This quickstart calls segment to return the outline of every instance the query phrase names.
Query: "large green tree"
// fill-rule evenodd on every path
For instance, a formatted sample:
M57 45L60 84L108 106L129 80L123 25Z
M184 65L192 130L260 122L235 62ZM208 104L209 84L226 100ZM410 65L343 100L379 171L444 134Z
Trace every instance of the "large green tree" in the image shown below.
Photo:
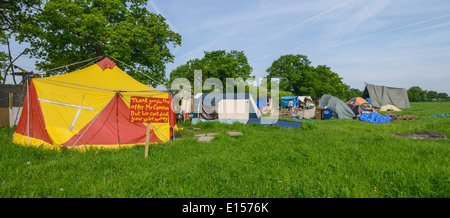
M280 89L283 90L292 92L296 95L308 95L314 97L320 97L324 94L329 94L341 98L347 98L346 91L349 87L342 82L342 78L328 67L324 65L320 65L316 67L311 66L311 62L308 60L307 56L298 54L297 55L290 54L284 55L274 61L270 67L266 70L268 74L268 82L272 78L280 78Z
M3 74L0 78L4 84L9 71L13 72L13 69L11 63L12 63L23 54L27 52L27 49L22 51L18 51L11 47L10 41L12 41L14 36L20 36L22 32L22 27L24 23L29 23L33 19L33 15L39 12L41 4L41 0L0 0L0 44L6 45L8 51L0 51L0 68ZM13 57L11 53L12 51L16 53L20 52L19 56Z
M31 54L41 60L37 63L37 67L42 70L52 69L106 55L120 60L117 64L135 78L144 83L151 85L157 85L157 83L164 83L165 77L165 64L173 61L174 56L170 51L170 45L181 46L181 36L170 29L163 16L149 12L146 8L147 1L143 0L48 0L40 13L36 14L33 22L23 27L22 41L28 41L31 45ZM65 73L75 70L79 65L72 65L47 74ZM141 74L134 69L138 70L147 76Z
M187 63L183 65L179 66L175 69L171 71L169 81L169 86L176 78L185 78L192 84L194 84L194 70L202 70L202 84L209 78L217 78L222 81L223 87L226 87L226 79L229 78L234 78L232 79L240 78L244 81L251 77L252 68L249 64L246 56L243 51L230 50L232 51L228 52L224 50L219 50L210 52L206 51L204 53L204 57L200 59L197 58L192 60L187 61Z
M417 86L414 86L407 90L409 101L414 102L425 101L427 97L427 92L426 90L422 90L421 88Z

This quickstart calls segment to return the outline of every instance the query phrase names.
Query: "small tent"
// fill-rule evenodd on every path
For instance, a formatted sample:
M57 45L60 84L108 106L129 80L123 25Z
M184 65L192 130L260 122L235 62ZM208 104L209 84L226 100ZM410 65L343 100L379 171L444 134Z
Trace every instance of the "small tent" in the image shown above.
M392 104L399 108L410 108L410 102L409 102L407 90L403 88L397 88L391 87L381 86L370 84L366 84L366 86L362 97L365 99L370 98L372 105L378 108L384 105Z
M42 145L46 148L57 150L62 147L73 148L87 148L91 147L104 148L115 148L130 147L137 144L144 144L146 139L147 123L130 122L130 97L137 96L166 99L170 101L170 109L164 110L165 122L151 123L149 142L167 142L173 134L172 130L175 126L175 115L172 109L172 98L169 93L160 91L147 86L139 82L120 69L115 63L108 58L104 58L103 60L86 68L70 73L44 78L33 78L29 83L20 119L12 141L17 144L38 146Z
M199 93L194 96L194 111L193 116L192 123L195 124L199 122L210 121L218 121L224 123L231 123L236 122L247 123L250 118L259 118L261 114L251 94L249 93Z
M357 116L361 115L362 113L366 113L377 112L377 110L370 104L367 101L360 97L355 97L351 99L346 103L349 106L355 114Z
M298 96L297 99L299 103L300 106L306 108L310 108L315 106L315 104L313 100L310 96Z
M342 101L339 99L331 95L325 94L320 98L318 107L324 108L326 107L331 109L332 111L332 118L339 119L353 119L355 116L354 112Z
M402 111L402 110L393 105L382 105L384 106L380 107L379 111Z

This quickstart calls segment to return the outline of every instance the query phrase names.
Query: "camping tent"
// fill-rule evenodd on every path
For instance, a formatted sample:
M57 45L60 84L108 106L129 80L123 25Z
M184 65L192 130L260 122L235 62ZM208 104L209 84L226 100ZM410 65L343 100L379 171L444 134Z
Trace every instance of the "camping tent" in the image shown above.
M169 109L164 111L167 118L165 122L151 123L149 142L167 142L173 133L171 129L175 127L175 115L172 110L172 98L170 94L149 87L135 80L123 71L110 59L106 58L101 61L86 68L71 73L44 78L35 78L30 81L21 116L12 142L19 144L39 146L44 144L44 148L57 149L61 147L76 148L87 148L91 147L108 148L122 148L145 143L146 137L147 123L130 122L130 100L132 96L140 96L166 99L170 101Z
M376 107L380 107L384 105L392 104L399 108L410 108L410 104L409 102L407 90L403 88L395 88L391 87L381 86L370 84L366 84L366 86L362 98L370 98L372 105Z
M349 107L350 107L356 116L358 116L362 114L362 113L366 113L377 112L377 110L373 108L373 106L367 102L367 101L360 97L355 97L351 99L346 103Z
M384 106L380 107L379 111L400 111L402 110L393 105L382 105Z
M302 105L307 108L314 107L315 105L314 101L313 100L310 96L298 96L297 99L300 105Z
M332 111L332 118L343 119L353 119L355 116L354 112L342 101L339 99L333 96L326 94L320 98L319 105L318 107L324 108L326 107L331 109Z
M251 94L249 93L199 93L194 96L194 112L192 122L194 124L204 121L218 121L224 123L231 123L236 122L247 123L250 118L259 118L261 114Z

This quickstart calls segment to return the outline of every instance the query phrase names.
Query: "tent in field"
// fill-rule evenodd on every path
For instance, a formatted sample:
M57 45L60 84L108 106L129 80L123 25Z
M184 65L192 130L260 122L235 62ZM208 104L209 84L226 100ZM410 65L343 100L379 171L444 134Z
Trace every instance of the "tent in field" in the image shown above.
M402 110L393 105L382 105L384 106L380 107L379 111L402 111Z
M192 123L195 124L199 122L210 121L218 121L224 123L231 123L236 122L247 123L250 118L259 118L261 114L251 94L249 93L199 93L194 96L194 111L193 116Z
M395 88L391 87L381 86L370 84L366 84L366 86L362 97L365 99L370 98L372 105L376 107L380 107L384 105L388 105L389 104L394 105L399 108L410 108L410 104L409 102L407 90L403 88Z
M358 116L362 114L362 113L366 113L377 112L377 110L370 104L367 101L360 97L355 97L351 99L350 99L346 104L350 107L356 116Z
M112 61L108 57L103 60L86 68L71 73L44 78L35 78L30 81L21 116L13 139L14 143L25 145L44 146L44 148L57 149L62 147L73 148L87 148L91 147L104 148L117 148L128 147L138 144L145 144L147 123L130 122L130 100L132 96L149 97L168 100L169 109L163 109L163 122L151 123L150 142L167 142L173 133L171 129L175 127L175 115L172 109L172 98L169 93L156 90L141 83L131 77L123 71Z
M313 100L310 96L298 96L297 99L299 103L299 106L305 108L310 108L315 106L315 104Z
M355 114L344 102L337 98L331 95L325 94L320 99L318 108L319 107L324 108L326 107L331 109L332 111L332 118L339 119L353 119L355 116Z

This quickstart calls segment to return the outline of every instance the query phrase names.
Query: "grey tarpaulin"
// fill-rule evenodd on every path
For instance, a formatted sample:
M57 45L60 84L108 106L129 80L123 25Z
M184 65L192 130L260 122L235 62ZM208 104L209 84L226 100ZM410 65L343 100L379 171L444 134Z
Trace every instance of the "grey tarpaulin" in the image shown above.
M326 94L320 98L318 107L322 107L323 108L327 107L331 109L332 111L332 118L341 119L353 119L355 116L354 112L351 109L351 108L342 101L339 99L333 96Z
M381 86L371 84L367 84L364 91L363 98L370 98L372 105L376 107L379 107L390 104L394 105L399 108L410 108L410 104L409 102L407 90L403 88L395 88L391 87Z

